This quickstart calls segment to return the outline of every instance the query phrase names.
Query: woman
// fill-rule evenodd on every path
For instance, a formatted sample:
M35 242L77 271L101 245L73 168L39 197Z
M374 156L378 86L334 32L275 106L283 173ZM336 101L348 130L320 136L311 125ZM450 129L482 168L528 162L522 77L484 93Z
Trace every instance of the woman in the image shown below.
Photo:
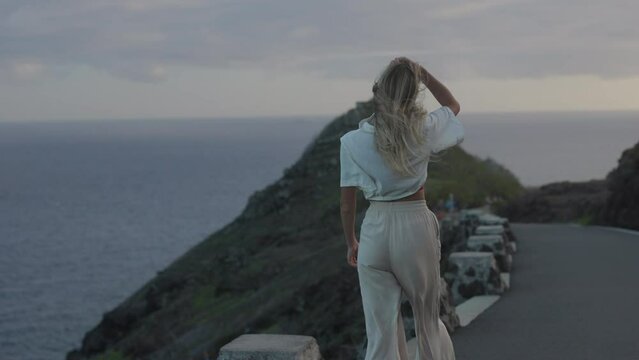
M415 322L417 360L453 360L455 356L451 339L444 324L439 317L440 275L439 266L441 255L440 230L437 218L427 205L423 188L427 175L427 165L432 155L462 142L464 138L464 127L456 116L460 110L460 106L448 89L420 65L404 57L393 60L381 74L373 87L375 111L370 117L361 120L357 129L348 132L340 137L341 199L341 218L348 247L347 258L348 264L357 268L368 339L365 360L407 360L407 348L400 308L402 292L411 303ZM356 192L358 188L370 202L361 226L359 242L355 234ZM427 114L417 101L422 81L441 105L439 109Z

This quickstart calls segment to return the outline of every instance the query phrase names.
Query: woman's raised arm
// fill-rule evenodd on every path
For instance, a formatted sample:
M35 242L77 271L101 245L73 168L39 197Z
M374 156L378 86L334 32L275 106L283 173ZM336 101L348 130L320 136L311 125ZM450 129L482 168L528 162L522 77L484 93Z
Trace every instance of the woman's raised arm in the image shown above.
M439 81L422 66L420 64L421 76L421 80L431 92L437 101L443 106L448 106L453 112L456 116L460 111L460 105L459 103L445 85L444 85Z

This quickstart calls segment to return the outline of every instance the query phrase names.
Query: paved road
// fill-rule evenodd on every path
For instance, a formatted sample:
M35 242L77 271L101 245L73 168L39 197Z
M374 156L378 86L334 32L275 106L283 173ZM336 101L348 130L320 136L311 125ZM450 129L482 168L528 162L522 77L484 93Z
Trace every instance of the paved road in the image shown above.
M562 359L639 360L639 233L628 233L602 227L584 227L567 224L535 224L511 223L512 229L518 239L518 251L514 256L510 290L466 327L457 329L452 335L457 360L525 360L529 359L542 360Z

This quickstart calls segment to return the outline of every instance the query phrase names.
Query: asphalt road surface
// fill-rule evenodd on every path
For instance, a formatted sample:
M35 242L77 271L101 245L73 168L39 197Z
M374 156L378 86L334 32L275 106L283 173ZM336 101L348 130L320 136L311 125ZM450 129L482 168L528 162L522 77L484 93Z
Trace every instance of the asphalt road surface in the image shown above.
M639 360L639 232L626 232L604 227L563 224L544 224L510 223L518 241L510 281L511 288L495 303L464 328L457 328L452 337L457 360L549 360L556 359Z

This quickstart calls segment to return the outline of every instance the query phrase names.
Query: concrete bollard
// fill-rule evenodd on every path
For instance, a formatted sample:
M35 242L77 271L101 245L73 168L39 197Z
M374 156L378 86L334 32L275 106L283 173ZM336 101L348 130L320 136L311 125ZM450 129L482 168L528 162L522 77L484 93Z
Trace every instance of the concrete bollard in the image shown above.
M481 226L477 226L474 232L475 235L499 235L504 236L505 228L501 225L479 225Z
M508 223L508 219L503 217L500 217L496 215L489 213L485 213L483 214L479 214L478 216L478 220L481 226L482 225L502 225L502 226Z
M319 347L314 337L301 335L277 334L243 334L221 347L217 360L323 360L319 351Z
M503 237L499 235L472 235L468 237L466 243L466 247L468 251L489 251L495 254L505 254L506 252L505 242Z
M505 238L500 235L472 235L467 239L466 248L469 251L480 251L492 252L494 255L499 269L503 272L510 272L512 265L512 260L511 249L508 245Z
M493 294L502 294L505 290L505 285L500 275L500 271L497 265L494 255L490 252L454 252L449 255L447 268L444 274L444 278L451 284L451 293L453 300L453 304L456 305L476 295Z

